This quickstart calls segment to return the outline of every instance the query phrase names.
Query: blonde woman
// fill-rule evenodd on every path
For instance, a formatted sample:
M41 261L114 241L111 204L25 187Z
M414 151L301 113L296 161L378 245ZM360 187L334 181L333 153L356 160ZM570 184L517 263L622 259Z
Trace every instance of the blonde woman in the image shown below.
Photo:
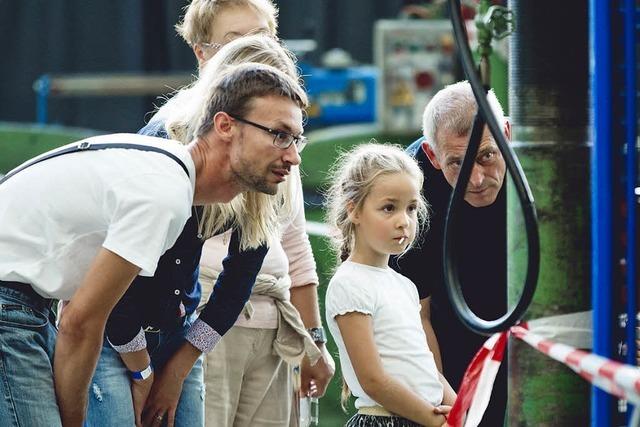
M280 204L278 237L272 240L248 304L213 352L206 355L205 362L205 382L207 389L205 401L206 424L212 426L233 426L287 425L298 422L295 416L292 367L301 363L301 394L322 396L334 371L333 361L324 346L324 337L319 314L316 286L318 282L313 256L305 229L304 207L300 177L298 167L292 167L290 176L278 195ZM248 61L269 64L297 78L297 73L293 56L270 37L254 35L235 40L223 47L201 70L201 78L222 68L227 64ZM162 135L165 127L169 138L188 141L193 131L186 120L195 96L201 92L197 83L188 91L184 91L171 99L155 114L147 128ZM223 260L233 233L229 230L206 241L203 250L200 268L200 282L202 286L202 303L206 303L223 266ZM243 228L248 217L234 214L243 210L242 204L259 204L258 200L266 196L255 192L243 194L229 206L206 206L201 228L207 237L223 225L210 220L217 216L207 215L208 210L228 209L230 217ZM309 329L314 338L310 338L304 329ZM250 128L256 124L245 124Z

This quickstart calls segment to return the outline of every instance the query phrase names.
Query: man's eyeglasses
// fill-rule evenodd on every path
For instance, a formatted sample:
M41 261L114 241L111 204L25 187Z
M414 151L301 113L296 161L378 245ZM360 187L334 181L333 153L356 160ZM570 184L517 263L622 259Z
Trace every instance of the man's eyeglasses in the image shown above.
M229 116L238 121L262 130L274 136L273 144L277 147L283 149L288 149L294 143L298 152L302 152L308 141L306 137L302 136L295 136L285 131L272 129L267 127L234 115L229 114Z

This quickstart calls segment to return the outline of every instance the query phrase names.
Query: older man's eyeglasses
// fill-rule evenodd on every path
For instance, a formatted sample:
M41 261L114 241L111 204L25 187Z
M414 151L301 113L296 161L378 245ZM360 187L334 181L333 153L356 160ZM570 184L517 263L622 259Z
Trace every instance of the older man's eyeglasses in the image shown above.
M276 147L283 149L288 149L293 144L295 144L297 151L301 152L308 142L307 138L301 135L295 136L287 132L270 128L234 115L229 114L229 116L238 121L249 125L264 131L274 136L273 143Z

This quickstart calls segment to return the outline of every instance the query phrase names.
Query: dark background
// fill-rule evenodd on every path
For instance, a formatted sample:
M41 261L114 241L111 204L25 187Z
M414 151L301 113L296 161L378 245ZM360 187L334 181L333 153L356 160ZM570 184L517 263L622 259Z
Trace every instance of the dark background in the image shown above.
M195 59L190 49L175 32L173 27L181 15L187 0L118 0L102 1L70 0L0 0L0 39L4 47L0 72L0 121L36 122L36 103L32 83L43 74L126 72L147 73L160 73L174 71L194 72L196 67ZM372 62L372 30L375 19L395 18L405 2L398 0L278 0L277 4L280 10L279 33L282 39L310 38L316 40L319 48L306 59L315 64L323 52L334 47L342 48L349 52L357 62L366 64ZM146 113L152 111L156 97L135 97L49 98L49 123L111 131L135 132L143 123Z

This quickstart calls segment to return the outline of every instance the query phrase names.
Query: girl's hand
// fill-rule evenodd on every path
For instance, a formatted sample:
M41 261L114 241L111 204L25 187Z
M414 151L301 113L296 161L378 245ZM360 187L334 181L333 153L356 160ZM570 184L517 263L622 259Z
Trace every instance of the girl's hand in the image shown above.
M452 407L448 405L440 405L433 408L433 413L435 417L434 417L432 421L429 425L441 427L442 426L447 426L447 417Z
M443 414L437 414L434 408L434 412L432 416L430 416L425 426L430 427L440 427L447 426L447 416Z
M452 406L448 405L440 405L435 407L434 406L433 413L439 415L448 415L450 412L452 408Z

